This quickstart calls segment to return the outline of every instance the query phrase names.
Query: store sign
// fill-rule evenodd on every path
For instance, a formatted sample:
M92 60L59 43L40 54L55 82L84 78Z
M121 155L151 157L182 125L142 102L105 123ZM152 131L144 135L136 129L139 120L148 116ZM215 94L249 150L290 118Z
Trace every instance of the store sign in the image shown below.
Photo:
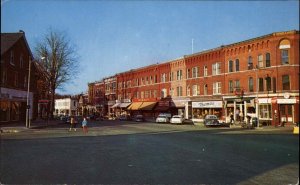
M222 101L207 101L205 102L192 102L192 108L222 108Z
M277 103L280 104L295 104L296 103L296 99L277 99Z

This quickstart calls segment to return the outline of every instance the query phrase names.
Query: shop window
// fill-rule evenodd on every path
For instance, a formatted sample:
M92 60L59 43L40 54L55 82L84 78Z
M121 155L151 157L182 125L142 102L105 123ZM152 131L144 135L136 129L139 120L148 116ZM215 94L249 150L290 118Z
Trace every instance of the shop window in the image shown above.
M235 63L236 71L239 71L240 69L239 63L239 59L236 59Z
M228 70L229 72L233 72L233 61L231 59L229 62L229 69Z
M283 75L282 78L282 89L285 90L290 90L290 82L289 75Z
M253 68L253 60L251 56L249 56L248 59L248 70L252 70Z
M263 104L259 105L260 118L267 118L267 119L271 118L271 110L272 112L271 105L269 104Z
M253 92L254 91L254 87L253 78L251 77L249 77L248 82L248 87L250 92Z
M266 67L271 67L271 64L270 53L266 53Z

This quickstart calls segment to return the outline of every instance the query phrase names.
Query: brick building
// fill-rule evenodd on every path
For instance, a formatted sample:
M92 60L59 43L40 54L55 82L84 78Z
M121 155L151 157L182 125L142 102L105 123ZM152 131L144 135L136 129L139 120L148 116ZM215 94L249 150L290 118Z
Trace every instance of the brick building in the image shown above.
M34 63L32 62L33 58L30 48L28 45L24 32L20 30L20 32L14 33L1 33L1 70L0 99L1 104L0 107L0 123L2 124L6 123L21 122L25 123L26 113L28 80L29 68L29 64L31 64L30 83L29 94L29 104L31 108L29 111L29 119L34 119L37 115L37 99L33 96L36 96L36 78L35 73L36 69Z
M182 114L186 118L201 122L206 114L214 114L218 116L220 120L228 122L230 113L234 114L235 120L239 120L241 115L245 121L248 117L259 117L260 123L273 125L285 122L289 124L299 121L299 31L275 32L274 33L228 45L224 45L213 49L189 55L186 55L181 58L159 64L155 64L117 74L115 81L117 90L115 96L119 99L115 103L116 108L121 103L125 101L127 108L123 107L124 112L129 112L133 114L143 114L149 117L154 117L160 112L170 112L173 114ZM108 87L107 83L111 83L104 80L105 86Z

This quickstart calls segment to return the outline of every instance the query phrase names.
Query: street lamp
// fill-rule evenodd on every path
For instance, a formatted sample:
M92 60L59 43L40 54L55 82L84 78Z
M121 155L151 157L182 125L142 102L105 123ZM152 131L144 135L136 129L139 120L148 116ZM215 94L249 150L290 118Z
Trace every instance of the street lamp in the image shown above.
M30 111L29 113L30 108L29 101L30 88L30 84L31 68L31 57L29 57L29 69L28 76L27 91L27 99L26 114L26 127L29 128L30 128L30 120L29 115Z
M258 93L259 84L258 75L258 70L259 68L257 64L255 68L256 74L256 110L257 124L257 128L259 128L259 114L258 110L259 112L259 108Z

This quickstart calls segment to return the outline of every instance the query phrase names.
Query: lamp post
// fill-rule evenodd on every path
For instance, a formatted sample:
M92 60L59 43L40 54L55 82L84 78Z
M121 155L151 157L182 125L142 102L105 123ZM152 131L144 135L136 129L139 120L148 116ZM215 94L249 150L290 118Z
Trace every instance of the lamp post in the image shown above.
M256 110L257 124L257 128L259 128L259 108L258 93L259 84L258 75L258 70L259 68L257 64L255 68L256 72Z
M27 102L26 106L27 104L26 109L26 127L29 128L30 128L30 122L29 118L30 120L29 116L30 110L29 112L30 108L29 101L30 88L30 84L31 68L31 57L29 57L29 69L28 76L27 91Z

